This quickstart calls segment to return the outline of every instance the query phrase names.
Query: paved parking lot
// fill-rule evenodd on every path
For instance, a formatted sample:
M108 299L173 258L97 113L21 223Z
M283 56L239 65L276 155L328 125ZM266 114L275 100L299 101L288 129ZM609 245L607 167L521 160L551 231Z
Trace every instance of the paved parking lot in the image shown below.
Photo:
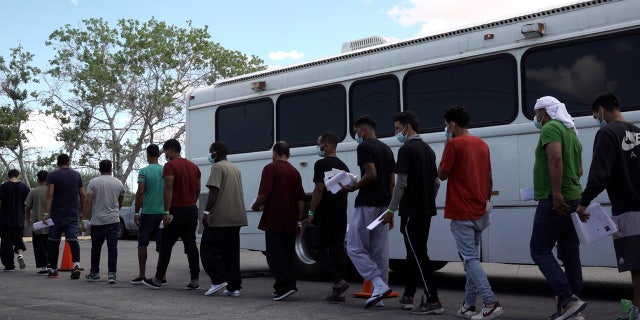
M264 256L258 252L243 251L241 255L244 278L242 295L237 298L220 296L206 297L203 292L210 286L207 274L201 272L201 290L186 291L184 287L190 279L186 259L180 241L175 246L167 277L169 285L159 290L153 290L143 286L130 285L128 281L137 275L136 240L119 242L118 284L110 285L105 280L96 283L87 281L84 277L88 272L90 255L90 241L81 241L81 264L85 269L80 280L69 280L69 272L62 272L60 279L49 279L35 273L33 256L30 250L25 253L27 268L13 272L0 272L0 319L7 319L203 319L365 319L370 320L381 316L387 319L401 319L425 317L411 314L399 308L396 299L385 300L385 308L362 309L364 300L348 297L346 302L341 304L330 304L322 299L330 292L330 283L303 281L298 282L299 292L286 301L276 302L270 299L273 281L269 276ZM553 312L554 300L536 268L531 266L484 264L498 297L504 306L506 313L501 319L544 319ZM589 319L615 319L618 313L620 297L630 297L629 274L619 274L612 268L585 268L585 287L584 298L590 303L584 315ZM440 296L446 311L437 319L456 319L455 312L463 298L463 271L459 263L451 263L439 273L441 284ZM148 266L148 276L155 272L157 254L151 250ZM102 279L106 279L106 244L101 259ZM392 275L392 289L401 290L402 286L396 275ZM361 284L354 281L348 293L361 290Z

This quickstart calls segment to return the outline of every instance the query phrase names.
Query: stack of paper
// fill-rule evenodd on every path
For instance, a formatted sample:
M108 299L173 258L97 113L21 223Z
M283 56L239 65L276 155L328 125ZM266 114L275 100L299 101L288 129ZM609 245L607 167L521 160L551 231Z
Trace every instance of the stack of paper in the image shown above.
M357 176L342 170L334 169L330 171L325 172L325 176L324 180L325 186L329 191L335 194L342 190L342 185L351 185L355 183L357 179Z
M578 214L572 214L572 218L577 232L581 235L583 242L590 243L601 239L613 234L619 230L612 220L609 214L607 214L599 203L592 203L586 208L585 212L590 215L589 219L585 222L580 221Z
M33 229L34 231L37 230L49 227L49 226L54 225L53 221L50 218L45 221L46 222L40 221L36 221L38 222L33 223Z

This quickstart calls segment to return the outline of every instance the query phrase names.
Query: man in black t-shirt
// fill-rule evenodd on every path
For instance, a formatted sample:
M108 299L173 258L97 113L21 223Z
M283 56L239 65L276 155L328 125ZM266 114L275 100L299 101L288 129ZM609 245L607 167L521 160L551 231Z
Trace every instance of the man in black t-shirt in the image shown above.
M619 101L613 93L603 93L596 98L591 106L591 111L601 127L597 133L594 141L593 156L586 187L583 192L580 204L576 210L582 221L588 220L589 216L585 211L590 202L606 188L612 208L612 218L618 227L618 232L613 235L613 240L619 272L631 271L633 290L633 307L629 308L629 314L622 317L626 319L631 319L630 314L640 314L640 200L640 128L626 121L620 110Z
M397 210L401 220L400 231L403 236L407 253L406 259L409 265L406 271L405 291L399 302L404 309L413 309L411 313L420 314L442 314L444 310L439 300L435 282L432 275L428 268L430 262L427 250L427 243L430 229L431 217L436 215L435 197L439 186L435 154L428 144L423 141L418 133L419 123L415 115L410 112L400 112L393 116L396 139L404 145L399 150L395 171L397 175L393 196L383 219L383 223L391 222ZM419 284L425 289L419 306L413 308L413 297Z
M358 143L357 152L357 162L361 169L361 178L354 186L343 186L343 190L350 192L359 190L355 203L355 209L350 222L347 240L347 252L359 274L366 280L371 281L373 288L372 296L365 302L365 308L383 304L381 300L390 294L391 290L388 285L388 270L389 250L388 237L389 229L393 227L378 226L372 230L367 229L368 225L384 213L390 200L395 181L393 169L395 164L393 154L390 148L376 138L375 123L372 117L366 115L358 118L354 123L355 139Z
M15 268L14 257L14 253L17 254L17 259L20 269L25 269L25 263L22 255L26 248L23 239L23 232L25 220L25 208L24 204L30 190L28 186L22 182L18 180L20 172L16 169L12 169L7 172L9 180L0 185L0 253L1 261L4 266L3 271L13 271Z
M333 282L332 293L325 299L331 302L342 302L346 300L342 294L350 287L348 283L344 281L346 274L346 265L344 247L344 243L347 221L346 213L347 205L347 193L341 190L336 195L326 189L324 183L325 172L335 169L349 172L348 167L336 155L336 149L339 138L332 132L325 132L318 138L316 154L322 158L315 163L313 180L315 184L308 213L308 222L316 227L316 240L315 247L318 251L318 259L329 279Z

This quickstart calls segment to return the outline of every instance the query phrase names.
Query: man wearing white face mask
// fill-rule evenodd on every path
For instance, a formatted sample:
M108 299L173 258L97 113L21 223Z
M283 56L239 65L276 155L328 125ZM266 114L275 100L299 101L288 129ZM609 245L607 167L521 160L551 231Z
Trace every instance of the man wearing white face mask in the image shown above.
M361 179L352 186L343 186L343 190L350 192L359 190L355 203L355 208L350 222L347 243L347 251L355 267L363 278L372 282L373 290L371 298L367 299L364 307L381 306L382 300L392 292L388 285L388 268L389 250L388 237L389 229L382 225L370 230L366 227L382 214L387 208L395 182L393 170L395 162L391 149L376 138L375 121L371 116L363 115L354 122L355 139L358 143L357 152L357 162L361 169Z
M590 217L585 212L586 208L596 196L606 189L612 206L612 217L618 228L618 232L613 235L613 240L619 272L630 271L633 285L633 306L628 313L618 319L635 320L640 319L640 207L640 148L640 128L626 120L621 113L618 99L613 93L603 93L596 98L590 107L594 117L602 127L597 133L594 141L593 158L590 169L587 184L576 212L580 215L581 220L585 221Z
M233 164L227 160L228 147L222 142L216 141L209 147L209 162L212 163L211 172L206 185L209 190L208 198L204 210L202 221L204 228L201 240L200 255L204 270L211 278L211 288L204 293L208 296L212 295L226 287L222 295L235 297L239 296L241 287L240 256L240 228L247 225L247 217L244 203L241 176L240 170Z
M412 112L400 112L393 116L396 139L404 145L399 150L395 170L397 177L392 197L382 223L390 222L397 210L401 218L400 231L403 236L407 254L407 261L409 265L405 279L405 291L400 301L403 309L413 309L411 313L420 314L442 314L444 310L439 299L433 273L429 269L429 259L427 248L431 219L436 213L435 199L440 182L437 176L436 158L434 152L428 144L423 141L417 132L419 125L417 118ZM413 299L418 286L423 286L424 294L420 300L420 304L414 308Z
M324 179L325 172L335 169L349 172L348 166L336 156L336 149L338 142L337 136L332 132L324 132L317 140L317 155L323 158L315 162L313 180L315 185L312 195L307 218L309 224L315 226L316 238L314 246L318 251L318 259L328 279L333 282L332 293L325 299L330 302L341 302L345 301L343 294L349 287L349 283L345 282L346 274L346 260L344 244L347 222L347 193L343 191L334 194L325 188Z
M558 298L557 311L548 318L554 320L570 319L586 307L586 303L579 298L582 285L582 274L579 250L579 240L570 215L578 205L582 190L579 179L582 173L581 155L582 149L573 120L562 103L553 97L546 96L537 100L534 109L534 124L541 129L539 141L535 151L535 159L533 171L534 196L538 203L534 219L530 244L530 254ZM552 251L557 247L557 257L563 262L564 270L560 267Z

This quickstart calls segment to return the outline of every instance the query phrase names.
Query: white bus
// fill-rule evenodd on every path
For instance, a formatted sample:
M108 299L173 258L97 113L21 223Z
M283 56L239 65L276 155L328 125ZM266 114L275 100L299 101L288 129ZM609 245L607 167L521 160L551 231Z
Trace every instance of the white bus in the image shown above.
M471 133L485 140L490 147L494 182L492 224L483 234L481 246L481 261L488 262L531 264L529 244L536 201L520 201L520 189L532 186L534 151L540 131L532 125L533 107L537 98L549 94L564 102L575 120L583 146L584 186L590 162L593 140L598 127L590 111L590 103L597 94L607 90L619 95L626 118L636 123L640 122L640 0L594 0L435 35L385 43L386 38L374 37L345 44L346 52L326 58L223 80L211 86L194 89L188 95L186 143L187 157L195 162L206 177L211 169L207 159L209 145L216 140L225 141L229 148L229 160L241 168L246 208L257 195L262 168L271 161L271 148L276 141L285 140L292 146L290 162L301 174L305 191L311 193L314 185L312 181L316 139L322 132L333 131L339 136L338 155L354 173L359 174L352 122L361 115L368 114L376 119L378 137L396 152L400 145L393 136L392 114L404 110L411 110L419 117L421 137L434 149L439 163L445 141L443 113L449 105L465 105L471 112ZM432 220L429 242L429 254L433 261L460 261L448 223L443 217L446 180L437 196L438 214ZM611 239L580 246L582 262L584 266L615 266L615 258ZM262 212L248 212L249 226L241 229L241 247L254 250L265 250L263 233L256 228ZM390 236L391 269L402 266L406 253L400 231L395 227ZM313 271L313 257L298 247L301 260ZM608 206L608 199L604 193L595 200ZM354 193L349 198L349 217L353 209Z

